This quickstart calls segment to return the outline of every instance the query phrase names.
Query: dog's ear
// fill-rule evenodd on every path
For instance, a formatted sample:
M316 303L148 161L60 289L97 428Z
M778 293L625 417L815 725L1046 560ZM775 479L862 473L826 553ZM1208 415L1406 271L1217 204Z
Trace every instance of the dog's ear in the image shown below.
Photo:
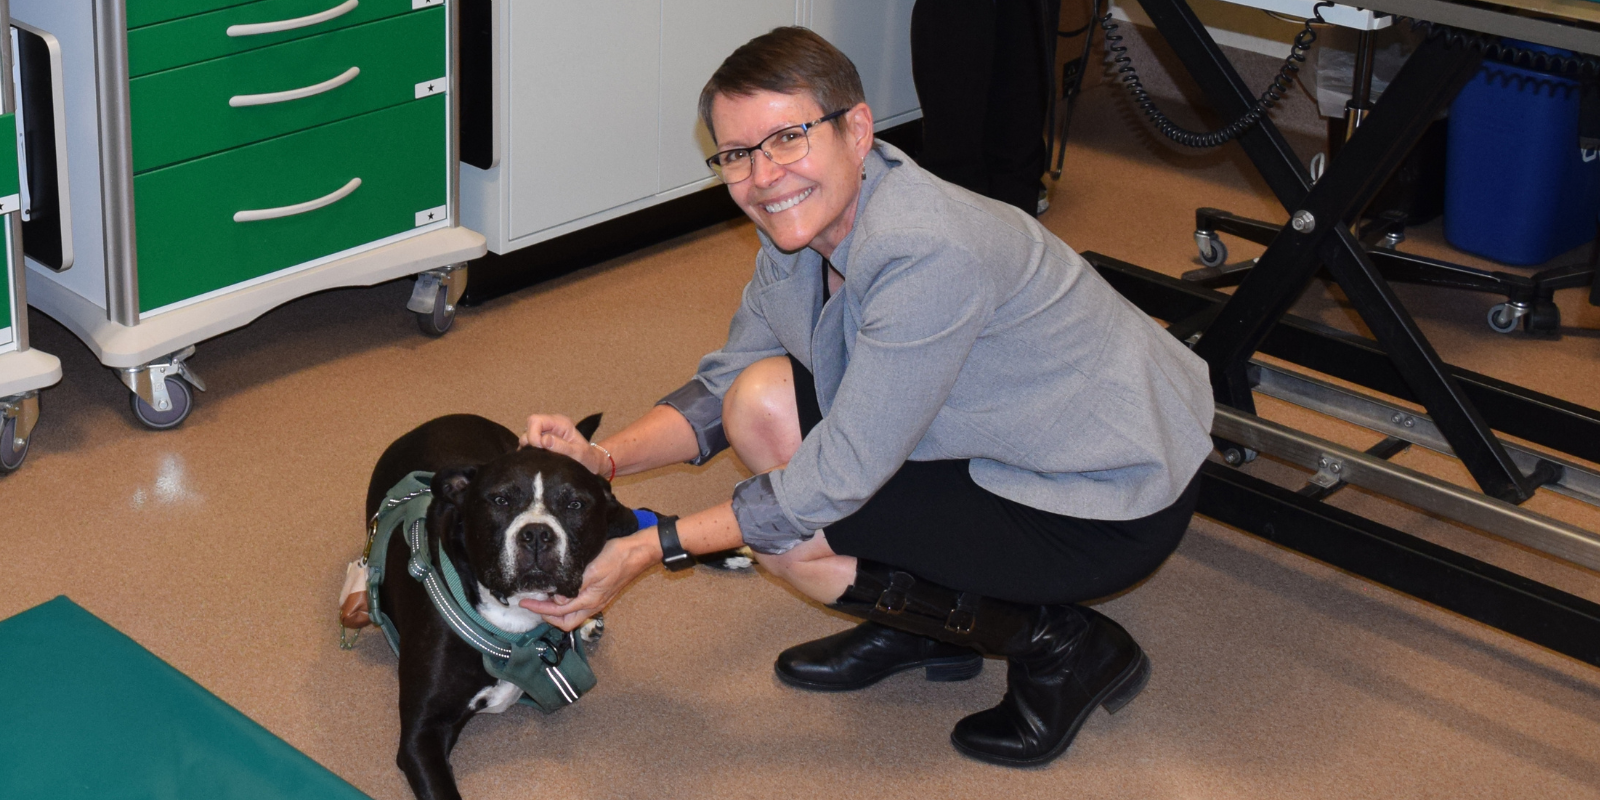
M596 413L584 418L575 425L576 431L587 440L592 440L601 422L602 414Z
M430 486L435 501L429 506L426 521L427 528L433 539L443 547L447 544L457 557L464 557L466 553L465 529L462 523L461 509L472 481L476 477L477 466L448 468L435 473ZM457 561L458 570L466 566L463 560ZM469 577L469 586L476 586L476 579Z
M459 506L464 502L466 493L477 472L477 466L465 466L445 469L434 474L431 484L431 491L436 500L442 500L454 506Z
M639 530L639 522L633 511L620 503L609 489L605 492L607 528L606 536L608 540L629 535Z

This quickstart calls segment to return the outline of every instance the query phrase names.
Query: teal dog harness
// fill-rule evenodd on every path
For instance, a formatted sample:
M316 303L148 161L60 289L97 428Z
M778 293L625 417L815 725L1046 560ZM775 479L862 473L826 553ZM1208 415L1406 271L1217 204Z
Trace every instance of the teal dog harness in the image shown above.
M398 656L400 640L393 622L380 611L379 592L385 577L386 554L394 531L401 530L411 553L407 572L422 583L439 614L455 634L482 654L483 665L490 675L520 687L525 694L519 701L549 713L575 702L597 683L585 651L575 636L545 622L525 633L506 633L483 618L466 599L460 579L451 560L443 555L434 564L425 523L431 500L431 472L413 472L390 490L370 524L366 561L368 569L368 613Z

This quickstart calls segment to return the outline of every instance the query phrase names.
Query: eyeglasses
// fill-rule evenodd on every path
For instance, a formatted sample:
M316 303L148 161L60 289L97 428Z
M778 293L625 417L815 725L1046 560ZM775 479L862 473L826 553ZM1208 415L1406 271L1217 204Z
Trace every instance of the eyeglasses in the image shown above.
M846 114L849 109L840 109L811 122L782 129L769 135L754 146L727 150L717 153L706 160L707 164L725 184L735 184L748 179L754 171L754 152L760 151L773 163L780 166L795 163L809 154L808 130Z

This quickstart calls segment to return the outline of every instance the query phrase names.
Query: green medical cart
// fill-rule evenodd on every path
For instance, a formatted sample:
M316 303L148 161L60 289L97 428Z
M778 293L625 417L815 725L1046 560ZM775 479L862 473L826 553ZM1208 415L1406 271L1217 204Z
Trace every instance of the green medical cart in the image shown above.
M197 342L244 325L278 305L323 289L418 276L410 304L424 330L438 335L448 328L465 281L464 263L486 252L483 236L457 226L458 187L454 103L455 0L12 0L13 14L52 56L23 60L28 136L29 185L57 203L52 227L29 236L30 303L74 331L129 387L134 413L148 428L172 428L185 418L202 383L186 363ZM48 148L55 160L35 156Z
M17 122L15 112L15 88L9 80L0 82L0 254L0 360L0 474L17 470L26 458L32 432L39 415L38 390L56 383L62 374L57 357L29 348L27 325L27 303L20 233L21 192L17 146ZM0 76L11 74L14 54L9 37L0 37ZM6 0L0 0L0 31L8 28L9 10Z

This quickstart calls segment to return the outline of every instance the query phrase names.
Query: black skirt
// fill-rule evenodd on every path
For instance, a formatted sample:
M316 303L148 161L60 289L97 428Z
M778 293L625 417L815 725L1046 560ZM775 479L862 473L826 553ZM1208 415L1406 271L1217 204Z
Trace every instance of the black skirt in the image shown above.
M999 496L977 485L970 476L968 460L907 461L861 509L825 529L826 538L835 553L878 561L957 590L1020 603L1041 604L1075 603L1119 593L1147 577L1176 549L1193 514L1198 494L1198 474L1173 504L1146 517L1122 521L1084 519L1042 511ZM791 356L801 433L806 435L822 418L812 375Z

